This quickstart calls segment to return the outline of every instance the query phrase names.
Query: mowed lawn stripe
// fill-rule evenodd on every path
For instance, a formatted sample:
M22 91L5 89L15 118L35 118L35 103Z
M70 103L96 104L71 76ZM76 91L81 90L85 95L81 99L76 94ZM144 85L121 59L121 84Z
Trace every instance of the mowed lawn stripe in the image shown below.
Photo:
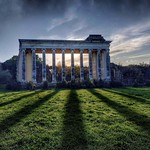
M131 95L132 96L127 96L126 94L124 95L123 93L121 94L117 92L114 92L114 90L107 89L103 89L103 91L104 95L109 96L109 98L119 103L124 106L125 106L134 111L140 113L138 114L144 115L148 117L150 117L150 106L149 99L146 99Z
M12 95L8 97L6 96L8 98L0 98L0 107L13 103L18 101L24 98L30 97L31 96L39 92L40 91L33 91L31 92L32 91L24 93L21 92L21 94L17 93L16 95L16 93L12 93Z
M146 104L150 104L150 99L144 98L140 96L133 95L127 94L129 93L125 93L112 89L102 89L111 93L112 93L125 97L131 100L132 100L142 103Z
M149 104L140 101L136 101L136 99L108 91L107 89L81 89L77 90L73 89L62 90L58 89L54 89L50 90L40 91L35 94L11 103L1 107L0 108L4 113L0 114L1 121L0 128L4 129L0 133L0 149L13 149L17 150L24 149L41 149L62 150L68 149L77 150L81 149L92 150L99 150L107 149L116 150L125 149L150 150L149 123L147 120L150 116L148 108ZM135 92L135 98L139 91ZM147 99L150 97L147 93ZM144 89L140 90L145 93ZM125 89L121 89L121 93ZM112 90L118 90L117 88ZM11 102L11 99L7 100Z
M20 121L21 121L21 119L26 117L27 115L31 114L33 110L37 108L41 105L48 100L49 100L50 97L55 95L58 91L57 90L53 91L48 94L47 94L43 97L39 97L39 99L38 100L34 100L36 101L34 102L31 101L35 99L28 99L28 101L31 100L29 101L33 103L28 103L30 104L26 105L18 111L4 119L4 120L1 121L0 125L1 129L0 127L0 133L7 131L10 127L14 125Z
M110 107L114 109L119 113L125 117L130 121L134 123L138 126L139 126L143 129L150 134L150 120L149 116L144 115L134 111L128 107L118 102L117 101L115 98L109 97L111 96L105 93L107 92L102 92L102 90L98 90L92 89L94 90L90 90L91 93L96 96L104 102Z
M23 92L25 91L20 91L21 94L16 99L14 95L10 101L10 98L8 99L9 101L7 102L6 100L5 102L1 104L0 111L0 121L1 123L3 119L4 120L7 117L14 114L14 113L18 111L26 105L30 104L34 102L34 100L37 100L39 96L39 93L43 93L43 91L29 91Z

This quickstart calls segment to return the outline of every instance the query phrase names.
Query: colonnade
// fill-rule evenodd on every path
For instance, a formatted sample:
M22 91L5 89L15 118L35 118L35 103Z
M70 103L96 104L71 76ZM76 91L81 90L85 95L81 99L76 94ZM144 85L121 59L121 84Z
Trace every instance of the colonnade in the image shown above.
M94 79L99 80L104 80L109 81L110 79L110 62L109 49L86 49L88 50L87 52L89 56L89 79L92 80ZM18 81L24 82L28 81L32 81L36 83L36 48L31 48L31 49L27 51L27 49L21 49L19 53L18 72ZM51 49L52 57L52 83L56 83L57 82L56 79L56 49ZM46 48L42 48L41 50L42 54L42 81L46 81L46 54L48 50ZM80 80L83 81L84 79L84 72L83 57L84 49L79 49L80 59ZM74 80L75 78L75 72L74 59L74 55L75 49L70 49L71 57L71 80ZM61 49L62 59L62 80L64 80L66 79L65 56L66 49Z

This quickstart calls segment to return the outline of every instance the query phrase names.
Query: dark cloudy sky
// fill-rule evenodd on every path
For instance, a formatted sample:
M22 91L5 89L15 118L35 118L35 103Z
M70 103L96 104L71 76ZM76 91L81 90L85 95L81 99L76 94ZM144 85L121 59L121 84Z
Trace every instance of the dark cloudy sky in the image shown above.
M138 64L144 62L149 64L150 58L150 0L0 0L0 63L11 57L18 54L18 38L41 39L84 39L90 34L102 34L106 40L112 40L111 47L111 62L119 63L123 65L132 64Z

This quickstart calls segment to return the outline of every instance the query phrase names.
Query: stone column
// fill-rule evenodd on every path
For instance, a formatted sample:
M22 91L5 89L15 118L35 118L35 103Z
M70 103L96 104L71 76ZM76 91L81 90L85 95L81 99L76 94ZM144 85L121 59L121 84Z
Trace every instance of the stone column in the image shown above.
M46 81L46 49L42 49L42 57L43 55L42 59L43 57L42 66L42 81Z
M66 50L62 49L62 81L66 80L65 79L65 69L66 71L65 66L65 51Z
M35 49L32 49L32 81L36 83L36 56Z
M92 78L96 80L97 80L97 52L96 51L92 51Z
M75 78L74 63L74 50L72 48L71 53L71 80L74 80Z
M106 67L107 71L106 76L107 74L107 80L110 81L111 80L110 77L110 60L109 49L107 49L106 54Z
M29 50L27 51L26 52L26 66L25 64L26 68L26 72L25 70L26 74L25 75L26 77L26 81L29 81L27 82L32 81L32 52L33 51Z
M55 83L56 83L56 71L55 58L55 49L52 49L52 82Z
M92 80L93 79L92 72L92 49L89 49L89 80Z
M22 82L25 82L25 70L26 72L25 67L25 54L26 56L25 51L26 53L25 49L22 49Z
M101 58L100 53L100 49L98 49L97 52L97 79L100 80L101 78L101 63L100 56Z
M80 53L80 81L83 81L84 79L84 72L83 59L83 50L81 48Z

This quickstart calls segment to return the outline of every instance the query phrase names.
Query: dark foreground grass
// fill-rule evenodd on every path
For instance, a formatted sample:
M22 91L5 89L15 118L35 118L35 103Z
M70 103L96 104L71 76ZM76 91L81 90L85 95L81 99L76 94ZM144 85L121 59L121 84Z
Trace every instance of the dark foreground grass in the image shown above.
M0 150L15 149L31 149L36 150L40 149L71 150L88 150L97 149L116 150L130 149L135 150L150 150L150 88L124 88L120 89L92 89L88 90L84 89L78 90L61 90L33 91L10 92L0 91Z

